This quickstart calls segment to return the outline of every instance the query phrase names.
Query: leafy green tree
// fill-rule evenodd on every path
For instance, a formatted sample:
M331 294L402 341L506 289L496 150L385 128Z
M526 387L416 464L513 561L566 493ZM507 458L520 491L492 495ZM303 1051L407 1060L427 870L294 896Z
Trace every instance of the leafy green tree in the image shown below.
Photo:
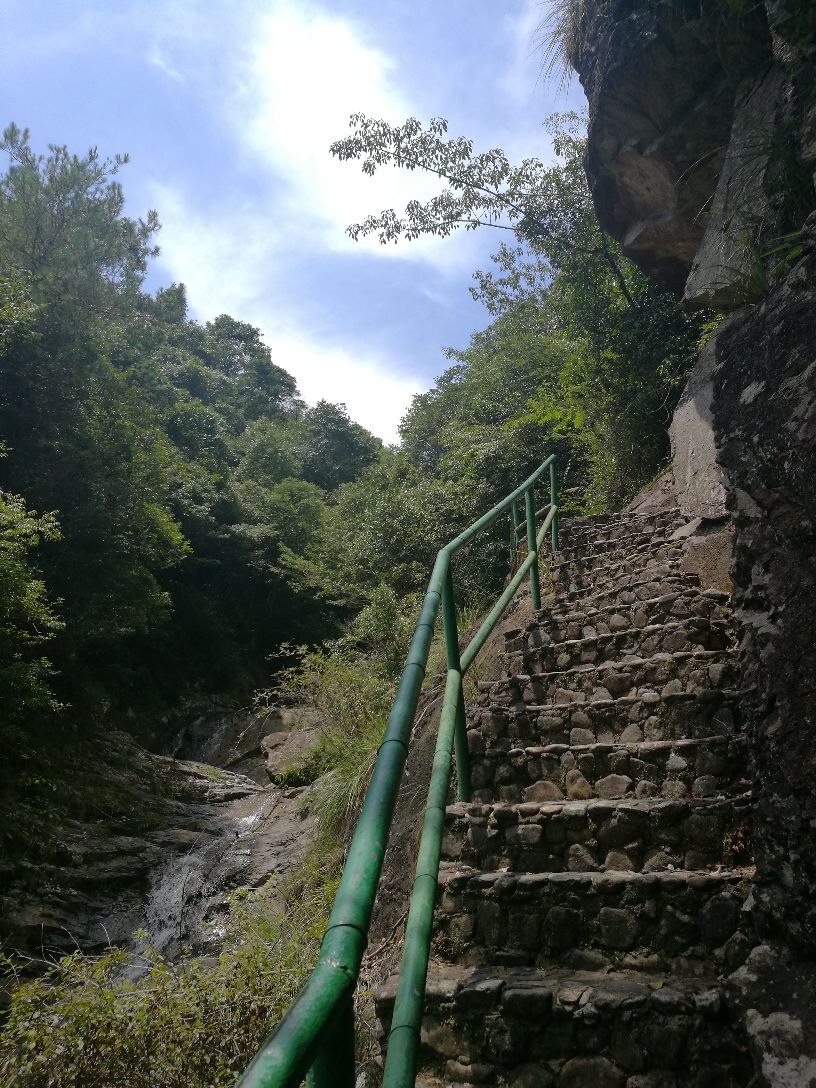
M80 315L54 327L50 305L41 302L32 311L28 321L6 336L0 352L0 430L9 448L0 466L3 487L40 509L59 510L63 540L42 555L52 590L64 600L64 613L75 641L101 641L146 628L165 614L168 601L156 578L159 572L183 557L184 540L167 506L167 453L164 438L120 374L113 369Z
M12 267L0 276L0 350L5 349L15 336L24 331L30 326L36 316L37 308L31 299L27 286L25 274Z
M471 140L446 138L447 122L436 117L425 130L414 118L396 126L357 114L351 118L352 135L332 145L332 153L343 160L357 159L369 175L385 164L428 171L447 184L441 193L427 202L410 201L402 215L390 208L348 228L353 239L375 233L383 243L427 234L447 236L455 230L490 226L515 234L516 245L501 245L492 272L476 274L475 296L483 301L497 320L508 322L528 353L534 356L546 336L558 351L566 347L561 366L544 371L558 380L538 383L528 374L526 389L513 389L518 418L553 428L553 436L572 434L573 463L587 465L586 500L593 508L620 505L652 475L669 453L666 426L691 366L705 315L686 316L672 295L654 286L622 255L618 246L598 225L582 165L584 141L580 119L574 115L556 116L548 121L557 162L549 166L531 157L515 167L499 149L475 154ZM427 410L426 431L434 431L444 400L441 387L457 379L449 373L429 396L443 403ZM488 330L508 343L506 328ZM494 385L493 394L502 401L502 387Z
M2 466L6 485L41 509L60 509L64 543L55 551L56 587L79 629L102 636L143 627L163 611L167 603L155 579L156 571L178 560L184 552L183 540L167 508L163 476L167 460L162 436L111 362L101 343L102 325L131 310L153 249L152 236L159 225L153 212L143 221L123 216L124 194L115 176L127 158L101 160L94 148L82 158L52 144L46 157L32 152L26 132L11 124L4 132L0 148L8 156L9 168L0 180L0 267L4 276L2 309L20 302L20 283L27 285L27 320L6 333L0 346L0 429L10 451Z
M383 244L403 238L411 240L426 234L445 237L462 228L470 231L483 226L509 231L527 242L545 242L554 255L600 258L615 277L625 297L628 290L614 246L595 222L595 238L580 237L580 227L586 219L587 202L574 201L574 177L581 163L573 154L581 121L576 114L555 115L548 120L556 155L566 158L567 168L548 167L537 158L528 158L515 167L498 147L475 155L472 141L462 137L446 139L448 124L443 117L432 118L426 130L414 117L397 126L357 113L351 116L352 135L332 144L330 150L340 161L361 160L363 171L371 176L384 164L434 174L447 184L445 190L425 203L410 201L401 217L394 209L387 209L347 228L353 240L375 233Z
M391 586L382 584L373 589L368 602L350 624L348 637L367 655L378 672L388 679L397 680L400 675L416 622L421 601L420 594L399 598Z
M22 499L4 492L0 492L0 653L0 695L3 707L0 733L6 744L18 742L20 733L33 716L57 707L51 688L52 664L42 651L46 643L62 626L47 596L45 585L32 565L30 553L44 541L59 540L57 524L52 515L36 515L27 510Z
M260 418L281 418L303 408L294 378L284 370L273 363L269 349L261 340L259 330L224 314L206 325L202 345L203 355L209 366L220 371L231 379L231 396L243 422Z
M325 494L321 489L305 480L289 477L279 482L265 496L264 517L275 529L282 544L292 552L310 557L322 531L326 509Z
M115 176L127 161L127 155L101 160L95 147L82 157L69 153L65 146L49 145L47 156L36 154L29 144L29 131L10 124L3 132L0 149L9 159L9 168L0 181L0 267L29 273L33 300L53 306L52 319L58 314L67 319L79 305L85 313L102 315L131 302L143 280L149 258L157 252L152 240L159 223L154 211L141 220L123 216L124 194Z
M240 440L241 459L237 467L237 476L242 479L249 479L268 488L272 488L285 479L297 476L302 472L302 464L297 447L301 431L301 426L289 427L265 417L249 422Z
M351 421L344 404L334 404L321 399L315 406L306 410L303 416L302 474L305 479L328 491L358 476L365 467L375 462L381 447L381 442L360 425Z
M11 125L0 143L8 165L0 180L0 429L9 451L0 465L0 486L35 509L58 511L62 537L46 539L38 557L49 592L59 597L66 628L50 642L61 698L85 713L111 704L145 706L173 702L186 690L242 691L258 681L268 656L282 640L331 633L337 611L316 551L323 529L325 492L352 478L377 457L380 444L339 407L324 402L307 410L291 375L275 364L257 329L224 314L203 326L189 318L184 285L175 284L150 296L141 290L159 220L127 218L118 175L127 158L102 159L94 149L80 157L54 145L40 156L29 145L28 133Z
M422 476L403 453L386 449L378 460L355 479L339 487L326 513L326 529L323 551L325 564L359 608L367 602L372 591L381 584L391 585L400 595L414 591L426 580L436 552L450 536L448 517L451 499L441 493L445 486L432 477Z

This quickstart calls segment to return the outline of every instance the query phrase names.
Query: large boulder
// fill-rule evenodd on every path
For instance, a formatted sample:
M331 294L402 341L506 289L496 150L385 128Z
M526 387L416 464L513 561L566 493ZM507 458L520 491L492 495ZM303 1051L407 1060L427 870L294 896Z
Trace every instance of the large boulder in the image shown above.
M713 377L716 355L716 345L723 326L709 338L702 351L676 408L670 428L672 456L677 503L683 513L690 518L719 519L726 515L727 482L722 465L718 462L713 417Z
M704 237L694 259L684 292L684 300L690 308L733 309L752 299L765 286L757 245L769 212L769 188L774 187L768 172L773 163L780 103L785 83L783 71L772 66L759 81L747 79L738 91L728 148L714 195Z
M264 737L261 744L265 759L266 772L272 781L283 781L291 779L293 783L298 784L310 777L306 772L310 758L319 746L320 734L316 730L307 728L297 728L289 730L280 730Z

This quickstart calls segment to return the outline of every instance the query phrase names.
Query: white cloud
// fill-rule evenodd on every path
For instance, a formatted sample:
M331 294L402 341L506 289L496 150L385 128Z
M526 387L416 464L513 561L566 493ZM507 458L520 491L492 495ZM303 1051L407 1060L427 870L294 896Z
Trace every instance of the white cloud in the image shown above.
M398 441L397 427L413 396L425 388L416 378L399 373L394 361L381 354L328 342L307 332L308 321L294 310L285 294L285 286L274 273L278 263L274 237L258 231L256 217L249 211L238 210L213 222L202 218L186 207L180 194L170 187L155 185L152 196L162 209L162 251L159 261L171 278L185 282L193 315L204 322L225 312L259 327L276 363L294 375L304 398L311 404L321 399L345 403L352 418L389 443Z
M191 305L207 319L227 312L239 317L239 312L255 306L264 297L267 306L276 307L275 291L279 289L280 244L274 233L259 229L259 219L252 208L234 209L217 216L205 215L191 206L178 188L154 182L150 190L151 203L161 210L160 263L174 279L185 283Z
M541 0L520 0L514 13L506 16L502 24L505 41L505 64L497 82L497 89L517 115L528 118L528 122L509 126L504 138L504 148L512 162L535 156L545 162L554 161L551 139L542 126L543 119L553 112L582 111L586 103L577 77L564 78L557 64L552 69L547 53L551 30L551 4L542 4Z
M417 171L380 170L373 178L363 173L358 162L341 163L330 156L329 145L347 132L350 113L359 111L397 123L412 115L427 120L428 108L409 94L397 61L378 43L373 27L337 13L326 0L272 0L263 10L251 0L203 7L181 0L170 20L154 24L150 62L200 88L235 143L238 170L252 176L249 203L236 207L227 193L217 210L205 219L178 188L154 187L163 222L161 263L173 278L186 282L192 311L204 321L226 311L261 328L278 363L294 374L307 401L325 398L346 403L351 416L388 441L395 441L398 422L421 384L393 359L348 341L338 343L308 332L316 303L294 297L287 271L322 259L388 257L416 265L415 288L439 307L451 306L445 287L485 262L485 239L479 231L382 247L375 238L355 243L346 235L346 226L388 206L401 211L410 198L425 200L442 188L438 180ZM541 12L539 0L519 0L498 26L506 65L494 90L512 120L501 140L511 159L520 159L538 147L546 158L549 148L536 113L526 109L535 93L539 62L533 43ZM330 285L319 318L328 325L333 305ZM428 66L428 98L434 93L433 68Z
M508 41L508 62L499 81L499 89L517 106L528 103L542 83L541 67L543 56L541 27L542 21L542 6L539 0L524 0L518 12L504 19L504 31Z
M267 338L277 363L295 375L304 398L311 403L321 399L345 403L352 418L389 443L398 442L398 426L414 395L424 391L425 386L416 380L397 373L387 359L373 355L365 355L315 341L299 332L281 333Z
M215 217L197 212L179 187L154 184L152 199L162 212L161 265L172 278L185 282L192 311L202 321L226 311L259 327L277 362L296 377L303 396L312 403L321 397L346 403L351 416L388 442L397 440L397 426L413 396L425 387L386 356L351 343L329 342L309 332L308 306L292 299L286 274L293 261L319 260L327 255L395 257L425 266L427 282L420 289L434 299L438 275L466 274L475 266L479 242L471 235L383 247L375 240L354 244L344 232L348 224L384 207L402 208L411 197L427 199L440 185L418 173L380 172L372 179L355 163L339 163L329 155L329 144L347 131L349 114L358 110L396 122L421 112L400 88L397 63L373 41L366 28L308 0L276 0L264 16L239 5L230 38L224 42L218 62L222 109L253 177L255 193L267 191L268 199L254 195L250 204L237 208L225 202ZM161 29L149 59L163 69L193 79L196 56L189 51L194 38L183 19Z
M437 179L422 173L383 168L373 177L364 174L358 162L341 163L329 155L329 145L349 132L349 115L358 111L396 123L423 112L400 88L398 64L372 41L365 27L306 0L276 0L269 15L260 22L234 102L236 131L249 151L287 183L287 213L293 226L313 244L335 251L428 262L442 271L460 272L472 266L473 241L464 235L446 239L428 238L383 247L376 238L354 243L346 234L346 227L372 213L392 206L401 212L411 198L426 200L444 187Z
M179 82L183 82L183 77L180 72L167 61L162 51L157 44L153 44L150 48L146 56L147 62L160 70L166 75L175 81Z

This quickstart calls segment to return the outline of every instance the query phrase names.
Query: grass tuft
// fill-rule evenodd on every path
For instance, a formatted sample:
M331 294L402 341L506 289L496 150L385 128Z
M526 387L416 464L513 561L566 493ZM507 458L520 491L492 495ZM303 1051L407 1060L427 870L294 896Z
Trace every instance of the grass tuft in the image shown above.
M587 7L587 0L545 0L543 6L545 14L537 32L543 51L543 66L550 75L557 73L565 83L569 80L580 41L581 23Z

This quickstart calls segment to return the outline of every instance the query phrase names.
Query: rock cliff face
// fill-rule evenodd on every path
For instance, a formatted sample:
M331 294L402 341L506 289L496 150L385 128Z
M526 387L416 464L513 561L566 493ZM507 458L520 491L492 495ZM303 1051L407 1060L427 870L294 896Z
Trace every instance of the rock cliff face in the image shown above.
M809 2L727 3L723 0L588 0L581 17L580 38L573 60L589 98L590 120L586 165L599 218L637 264L684 295L687 305L710 307L729 314L703 352L676 414L672 432L676 476L684 512L716 530L718 516L727 514L733 526L732 593L744 685L745 728L751 742L755 787L754 824L757 876L749 903L754 928L766 939L800 963L816 956L816 758L813 741L816 694L816 217L816 6ZM761 1084L812 1083L767 1074L768 1030L752 1029ZM793 992L771 1003L769 1009L794 1009ZM789 972L779 966L777 981Z
M816 730L816 252L804 258L763 303L735 320L719 339L714 391L719 457L731 480L730 504L736 535L733 570L734 600L740 629L742 659L749 672L745 704L753 744L758 792L754 831L759 857L756 919L765 932L776 932L811 953L816 949L816 763L813 741Z
M596 0L585 5L578 51L573 59L589 101L590 122L586 168L600 221L623 245L624 251L649 273L681 290L704 238L710 209L728 146L737 89L769 63L770 36L763 12L752 10L744 25L722 18L719 4L672 0Z

